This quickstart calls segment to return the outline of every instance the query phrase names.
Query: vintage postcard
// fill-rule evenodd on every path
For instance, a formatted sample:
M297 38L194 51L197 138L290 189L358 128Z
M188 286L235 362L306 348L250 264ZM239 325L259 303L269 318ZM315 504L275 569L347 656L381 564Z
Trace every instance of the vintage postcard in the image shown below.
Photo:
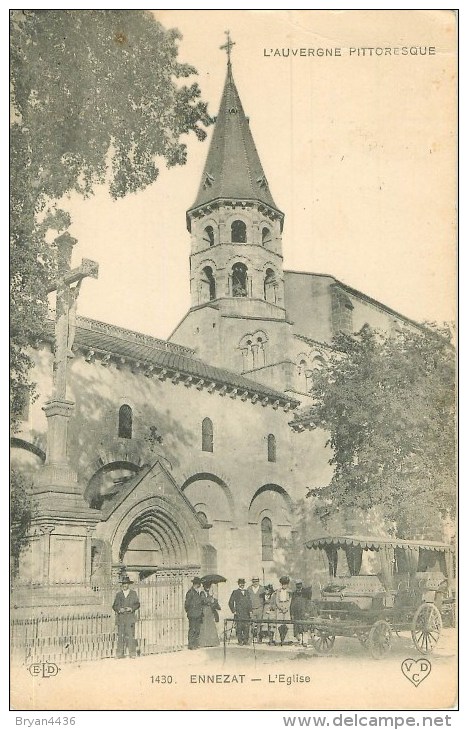
M86 710L274 710L339 714L343 725L350 711L438 712L442 719L458 705L455 422L457 16L451 10L11 10L12 327L11 552L11 708L16 711L70 713Z

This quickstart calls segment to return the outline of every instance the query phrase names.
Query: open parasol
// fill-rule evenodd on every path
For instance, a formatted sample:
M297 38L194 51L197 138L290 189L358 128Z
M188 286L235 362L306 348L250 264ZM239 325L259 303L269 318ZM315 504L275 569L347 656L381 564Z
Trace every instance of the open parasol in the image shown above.
M202 583L205 583L218 584L222 582L226 582L226 578L218 574L210 574L203 576L201 579Z

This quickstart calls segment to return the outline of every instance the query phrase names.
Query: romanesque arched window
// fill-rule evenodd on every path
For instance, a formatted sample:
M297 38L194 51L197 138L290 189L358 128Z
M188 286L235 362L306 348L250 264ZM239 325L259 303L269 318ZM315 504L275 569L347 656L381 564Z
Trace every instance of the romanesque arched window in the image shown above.
M214 231L213 227L210 225L204 229L204 234L203 239L209 246L213 246L215 243Z
M276 462L276 439L274 435L273 434L269 434L267 438L267 443L268 447L267 451L268 457L268 461L271 462Z
M213 424L210 418L207 417L202 420L202 450L206 452L213 452Z
M238 262L233 265L232 270L231 279L232 297L247 297L247 268L245 264Z
M202 270L202 274L200 282L200 303L213 300L216 298L216 283L212 268L209 266L207 266Z
M125 404L120 407L119 411L118 434L119 438L132 439L133 420L132 409L128 404Z
M261 522L261 541L262 557L262 561L273 561L273 531L272 522L270 518L264 517Z
M263 226L262 231L262 245L266 246L266 244L271 242L271 232L269 228Z
M246 371L250 370L254 367L253 362L253 356L252 345L253 341L251 336L247 338L243 337L239 346L241 350L243 359L242 371Z
M266 364L266 352L265 348L266 342L266 337L263 333L259 334L255 338L255 345L252 346L253 352L253 367L264 367Z
M318 370L324 367L326 364L325 358L322 355L318 354L313 357L312 364L312 368Z
M235 220L231 225L231 242L236 243L245 243L247 239L246 225L243 221L239 220Z
M274 271L270 267L266 271L264 281L264 297L265 301L272 303L276 303L276 294L277 288L276 279Z
M242 368L243 372L258 368L264 367L267 363L267 349L268 335L263 331L258 331L252 334L248 333L242 337L239 343L239 349L241 350L243 359Z

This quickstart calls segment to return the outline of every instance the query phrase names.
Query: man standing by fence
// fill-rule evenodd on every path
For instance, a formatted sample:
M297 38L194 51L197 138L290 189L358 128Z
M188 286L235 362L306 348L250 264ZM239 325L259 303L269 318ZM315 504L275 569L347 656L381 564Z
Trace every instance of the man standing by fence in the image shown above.
M192 586L187 593L185 599L185 610L187 614L189 624L188 635L188 649L193 650L199 648L199 638L203 615L203 607L210 604L201 588L201 579L195 576L192 580Z
M124 658L127 646L130 658L134 658L136 654L135 625L136 621L135 612L140 608L140 603L137 594L130 586L133 582L128 576L123 576L120 581L122 588L116 594L112 607L116 615L116 620L118 636L117 643L117 658Z
M246 645L249 643L250 621L252 610L252 605L250 597L245 587L245 579L241 578L238 581L238 588L233 591L229 600L229 607L234 615L236 622L236 631L239 645Z

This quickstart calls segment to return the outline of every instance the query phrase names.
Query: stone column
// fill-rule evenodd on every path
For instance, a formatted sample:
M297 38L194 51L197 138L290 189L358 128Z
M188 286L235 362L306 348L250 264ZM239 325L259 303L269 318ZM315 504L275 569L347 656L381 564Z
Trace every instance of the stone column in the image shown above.
M45 464L37 479L37 483L42 486L46 485L56 491L79 493L76 472L70 467L68 462L67 447L68 423L74 411L74 402L67 400L52 400L47 402L43 408L47 418L48 424L47 455Z

